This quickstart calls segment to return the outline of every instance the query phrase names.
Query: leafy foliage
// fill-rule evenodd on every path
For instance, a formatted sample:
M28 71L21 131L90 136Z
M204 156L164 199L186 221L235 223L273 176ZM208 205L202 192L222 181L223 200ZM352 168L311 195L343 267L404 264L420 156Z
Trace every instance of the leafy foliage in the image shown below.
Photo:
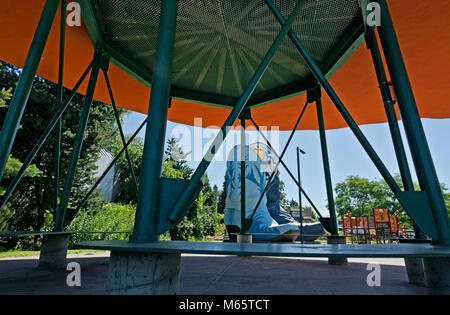
M410 218L397 200L387 184L384 180L370 180L356 176L349 176L345 181L338 183L335 187L336 196L335 201L337 213L344 216L350 210L354 216L363 216L372 215L372 209L389 209L392 214L398 210L401 224L408 228L412 227ZM446 193L448 188L441 184L448 209L450 213L450 194ZM401 188L402 186L401 177L397 174L394 178ZM415 184L417 190L419 190L418 184Z
M9 216L2 212L2 220L8 224L10 230L42 230L47 217L53 213L54 203L54 172L56 135L54 131L49 137L33 160L34 165L31 169L35 168L40 172L39 176L25 176L17 187L8 204L10 211ZM70 206L75 207L95 180L96 163L100 150L106 146L115 130L115 120L112 108L94 100L81 152L74 184L70 199ZM17 169L18 161L23 161L36 143L56 111L56 84L35 76L29 100L20 125L11 154L17 161L10 160L8 169ZM61 167L59 188L62 189L65 177L80 116L81 105L85 96L77 94L71 103L62 120ZM20 69L0 61L0 90L13 92L19 77ZM2 125L6 115L8 107L0 107L0 125ZM0 185L6 188L12 180L12 176L3 178ZM93 196L88 203L87 207L98 204L99 200ZM64 89L64 96L68 95L70 91ZM120 110L121 116L124 111Z
M136 209L134 205L125 205L118 203L108 203L97 209L90 209L81 211L70 224L67 229L69 231L104 232L106 233L98 233L76 234L72 236L70 240L71 244L82 241L101 240L126 240L129 234L117 232L132 232L133 230Z

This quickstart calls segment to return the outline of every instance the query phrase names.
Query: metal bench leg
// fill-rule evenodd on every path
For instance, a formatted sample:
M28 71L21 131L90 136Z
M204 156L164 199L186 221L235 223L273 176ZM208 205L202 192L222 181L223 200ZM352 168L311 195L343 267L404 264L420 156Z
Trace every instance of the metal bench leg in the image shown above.
M170 254L131 252L112 251L110 258L106 290L108 294L132 295L135 294L158 295L173 295L178 294L181 257L181 254Z

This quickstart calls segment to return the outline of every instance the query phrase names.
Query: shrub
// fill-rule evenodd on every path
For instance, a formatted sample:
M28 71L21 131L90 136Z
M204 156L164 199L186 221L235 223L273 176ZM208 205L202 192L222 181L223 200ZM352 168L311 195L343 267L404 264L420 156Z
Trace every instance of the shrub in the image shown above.
M76 234L71 236L69 247L72 247L73 243L82 241L99 240L123 240L128 238L129 233L117 233L120 232L132 232L134 223L136 208L132 205L125 205L117 203L108 203L99 209L90 209L80 211L68 227L66 231L97 232L105 232L103 233L96 233Z

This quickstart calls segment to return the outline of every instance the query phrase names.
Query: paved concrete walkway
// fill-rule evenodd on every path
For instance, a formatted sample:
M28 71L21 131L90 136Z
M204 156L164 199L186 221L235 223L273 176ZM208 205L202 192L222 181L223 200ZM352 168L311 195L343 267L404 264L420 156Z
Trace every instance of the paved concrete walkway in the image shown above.
M302 294L450 294L450 290L432 290L408 284L403 259L349 259L349 264L341 266L329 266L326 259L280 258L264 257L208 256L182 255L182 264L180 293L191 295L226 295L245 294L252 295L281 294L285 295ZM66 285L66 278L69 272L64 270L58 271L41 270L37 268L38 257L10 258L0 259L0 294L105 294L109 252L69 255L68 262L77 261L81 266L81 287L71 288ZM369 287L366 282L367 277L371 271L367 270L367 263L378 263L381 267L381 287Z

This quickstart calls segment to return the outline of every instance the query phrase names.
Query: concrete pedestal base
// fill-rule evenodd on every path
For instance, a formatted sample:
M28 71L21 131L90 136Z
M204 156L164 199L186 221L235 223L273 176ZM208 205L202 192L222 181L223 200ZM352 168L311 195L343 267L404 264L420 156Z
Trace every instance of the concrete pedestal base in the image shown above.
M327 239L327 244L346 244L346 240L345 236L328 236ZM335 258L331 257L329 258L328 259L328 264L333 265L342 265L347 264L348 261L347 258Z
M131 294L162 295L172 295L177 294L179 286L179 279L181 258L181 254L165 254L134 252L112 251L110 258L107 282L107 293L112 294L133 295Z
M450 258L423 258L424 278L426 287L431 288L446 288L450 287Z
M53 269L66 269L66 260L69 240L70 234L49 234L43 236L42 246L40 251L39 266L40 268Z
M425 285L424 281L424 276L423 259L421 258L404 258L406 269L407 274L409 283L413 285L423 286Z

